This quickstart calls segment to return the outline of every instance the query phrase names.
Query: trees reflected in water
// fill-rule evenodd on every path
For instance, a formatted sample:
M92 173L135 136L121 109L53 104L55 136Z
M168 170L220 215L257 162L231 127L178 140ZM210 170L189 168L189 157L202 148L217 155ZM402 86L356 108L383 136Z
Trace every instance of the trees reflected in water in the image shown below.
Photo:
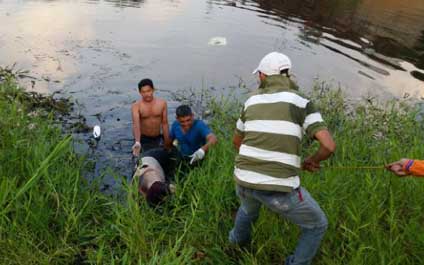
M331 40L349 49L360 50L368 55L373 56L377 53L390 57L399 58L413 63L416 67L424 69L424 18L424 1L420 0L401 1L389 0L306 0L302 1L294 0L253 0L249 1L233 0L209 0L213 4L223 5L250 10L258 13L258 16L266 16L270 19L277 20L282 27L285 21L294 21L303 23L299 37L304 43L313 42L318 43L326 33L341 39L347 39L359 44L359 48L342 41Z

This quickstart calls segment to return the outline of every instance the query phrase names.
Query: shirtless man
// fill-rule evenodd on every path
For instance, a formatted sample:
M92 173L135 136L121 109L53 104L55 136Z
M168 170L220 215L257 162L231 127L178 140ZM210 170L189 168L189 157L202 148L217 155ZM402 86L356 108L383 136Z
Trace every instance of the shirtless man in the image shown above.
M170 145L169 134L169 129L167 115L167 106L166 101L158 98L154 98L154 86L152 80L148 79L144 79L139 82L138 86L139 92L141 96L141 100L133 103L131 108L133 125L133 134L135 139L135 143L132 148L133 155L138 157L141 151L146 151L150 149L158 147L162 144L163 139L166 147ZM162 139L161 131L162 131L163 137Z

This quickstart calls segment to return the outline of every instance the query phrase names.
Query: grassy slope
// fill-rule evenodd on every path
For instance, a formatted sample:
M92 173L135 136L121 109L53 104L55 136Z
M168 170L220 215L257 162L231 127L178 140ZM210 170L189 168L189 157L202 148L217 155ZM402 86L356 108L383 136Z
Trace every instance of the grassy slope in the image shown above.
M247 251L230 247L227 242L227 234L232 225L232 216L238 205L232 177L234 154L230 138L238 108L228 101L210 104L215 113L212 125L220 140L218 146L212 150L202 168L194 170L178 188L177 193L160 211L150 209L138 196L134 187L126 187L127 191L122 198L107 197L98 192L95 187L87 187L82 176L85 161L73 154L69 138L64 138L51 120L28 116L24 104L20 103L18 91L12 80L0 86L0 264L72 264L84 262L111 264L280 264L293 249L298 237L298 229L269 211L263 211L255 227L252 245ZM336 155L322 166L327 167L315 174L305 173L302 178L303 183L327 213L330 226L314 264L424 264L424 233L422 208L424 204L424 184L421 179L398 178L382 170L352 170L330 169L331 166L378 165L403 157L423 157L422 132L423 126L414 122L414 114L407 107L391 105L384 111L369 102L348 114L341 95L323 88L314 93L338 144ZM316 147L315 143L307 149L310 154ZM30 124L35 124L35 129L29 130Z

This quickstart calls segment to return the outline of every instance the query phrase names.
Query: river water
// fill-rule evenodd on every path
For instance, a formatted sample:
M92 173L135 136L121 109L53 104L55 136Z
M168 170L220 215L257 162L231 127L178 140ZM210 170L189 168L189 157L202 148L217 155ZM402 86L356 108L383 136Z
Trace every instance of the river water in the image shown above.
M139 80L146 77L152 78L157 88L157 95L169 100L169 115L172 121L175 108L179 103L171 100L171 93L180 90L213 88L224 93L246 86L250 89L257 87L257 79L251 73L265 53L275 50L283 52L292 59L294 77L302 88L309 90L317 79L324 80L342 88L348 97L354 99L370 96L375 96L383 100L408 95L415 98L424 97L424 0L418 0L157 0L0 0L0 65L5 66L17 63L16 68L30 70L31 79L27 82L28 89L44 93L56 92L77 101L77 111L86 116L88 125L101 124L104 134L95 152L98 169L109 165L125 172L132 142L131 129L130 104L139 97L136 86ZM87 141L89 134L80 136Z

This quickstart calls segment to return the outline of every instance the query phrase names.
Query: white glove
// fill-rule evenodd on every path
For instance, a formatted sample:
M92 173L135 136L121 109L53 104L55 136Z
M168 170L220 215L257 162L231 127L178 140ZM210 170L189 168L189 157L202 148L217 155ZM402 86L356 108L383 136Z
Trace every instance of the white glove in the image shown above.
M140 142L136 141L134 145L132 147L133 155L135 156L139 156L141 150L141 146Z
M190 164L191 165L195 162L203 159L205 155L205 151L201 148L200 148L191 155L188 157L191 157Z
M174 194L176 191L176 186L173 184L169 184L169 189L170 193Z

